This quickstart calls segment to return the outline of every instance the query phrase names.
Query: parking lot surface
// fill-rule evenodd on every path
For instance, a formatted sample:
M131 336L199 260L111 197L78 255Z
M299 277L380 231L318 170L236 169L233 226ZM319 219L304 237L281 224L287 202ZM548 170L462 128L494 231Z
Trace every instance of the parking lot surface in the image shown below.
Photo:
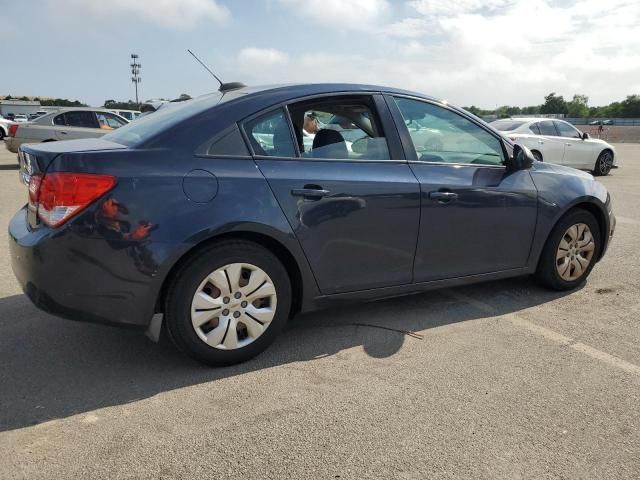
M501 281L319 312L295 318L271 348L249 363L227 368L209 369L179 354L165 339L156 345L139 332L62 320L39 311L23 296L11 272L7 249L6 224L27 198L26 188L18 183L14 156L0 147L0 435L0 479L75 478L321 478L336 479L391 478L406 479L461 478L561 478L626 479L640 477L640 144L617 145L622 167L602 180L612 195L618 225L612 245L583 288L565 294L543 290L529 278ZM417 331L423 339L375 327Z

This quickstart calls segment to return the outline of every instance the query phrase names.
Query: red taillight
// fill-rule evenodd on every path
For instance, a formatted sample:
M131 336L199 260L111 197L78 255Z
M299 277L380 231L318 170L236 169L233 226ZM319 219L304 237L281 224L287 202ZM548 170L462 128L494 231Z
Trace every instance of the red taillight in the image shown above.
M15 137L17 131L19 126L18 124L10 124L8 128L8 136L13 137Z
M95 200L113 188L116 183L116 177L104 175L68 173L51 173L44 175L32 175L29 185L29 208L37 210L38 216L43 222L52 227L59 226L88 206Z

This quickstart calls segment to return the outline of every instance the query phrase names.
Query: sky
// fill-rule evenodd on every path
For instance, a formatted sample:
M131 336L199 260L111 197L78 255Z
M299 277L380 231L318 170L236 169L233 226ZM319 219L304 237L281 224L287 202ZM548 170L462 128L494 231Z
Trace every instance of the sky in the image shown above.
M419 91L462 106L534 105L543 103L543 96L553 91L569 99L576 93L588 95L590 105L603 105L640 92L640 0L160 0L0 0L0 95L75 98L92 105L102 105L106 99L125 100L136 98L129 69L130 53L138 53L141 65L140 99L173 98L185 93L195 96L218 89L214 79L185 51L190 48L225 81L240 81L252 85L279 83L349 82L379 84Z

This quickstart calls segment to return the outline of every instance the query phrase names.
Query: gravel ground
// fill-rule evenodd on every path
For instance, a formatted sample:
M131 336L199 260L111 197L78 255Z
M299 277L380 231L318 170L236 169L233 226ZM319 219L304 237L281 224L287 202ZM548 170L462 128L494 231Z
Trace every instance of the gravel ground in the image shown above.
M640 145L618 145L623 167L602 180L611 191L619 225L611 248L583 288L568 295L545 291L526 278L432 292L416 296L319 312L295 318L270 350L242 366L208 369L178 354L165 340L156 345L137 332L62 320L36 310L21 293L10 270L5 227L0 230L0 414L0 479L226 478L403 479L464 478L545 478L640 479L640 260ZM26 189L18 183L13 156L0 147L0 223L4 225L26 199ZM359 322L413 330L425 336L420 340L391 331L352 325Z

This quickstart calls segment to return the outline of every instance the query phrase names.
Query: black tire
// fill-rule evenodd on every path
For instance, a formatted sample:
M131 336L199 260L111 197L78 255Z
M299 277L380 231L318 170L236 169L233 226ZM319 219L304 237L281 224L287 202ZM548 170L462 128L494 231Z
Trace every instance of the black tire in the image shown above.
M608 175L613 165L613 156L612 152L608 150L604 150L604 151L600 153L594 167L593 174L595 176L604 176Z
M586 280L594 266L601 250L602 246L600 229L598 223L592 214L586 210L576 209L567 213L556 225L553 229L546 242L539 260L535 276L539 283L544 286L551 289L561 291L571 290L579 286ZM580 277L572 281L567 281L562 278L558 272L556 266L556 255L561 241L568 228L579 223L583 223L587 225L591 231L595 245L593 255L588 266Z
M180 268L172 280L166 296L165 307L165 324L168 335L179 349L203 363L214 366L222 366L240 363L248 360L259 354L273 342L286 323L291 309L291 284L286 270L279 260L268 250L255 243L241 240L228 240L208 246L196 252ZM233 350L222 350L207 345L196 333L191 323L191 303L196 290L204 278L215 270L228 264L241 262L254 264L268 274L274 285L277 297L277 303L274 317L266 330L250 344Z
M4 130L0 128L0 141L4 140L5 134Z
M543 160L543 158L540 152L536 150L533 150L532 153L534 157L537 161L542 162Z

